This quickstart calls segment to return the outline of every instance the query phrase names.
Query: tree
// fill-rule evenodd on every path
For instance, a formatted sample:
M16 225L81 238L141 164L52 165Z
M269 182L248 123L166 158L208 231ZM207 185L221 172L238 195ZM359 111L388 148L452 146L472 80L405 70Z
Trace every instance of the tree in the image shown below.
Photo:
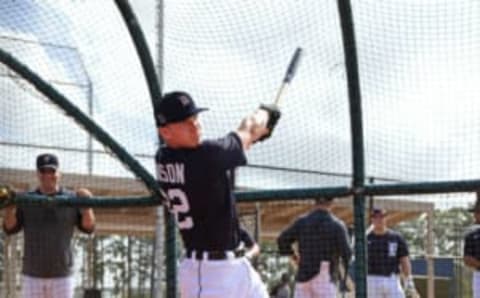
M463 236L468 227L472 224L473 220L471 214L463 208L452 208L450 209L434 211L433 222L434 254L442 256L462 256ZM398 224L395 228L398 231L404 236L409 246L412 255L425 255L425 241L427 234L427 224L425 216L421 216L416 219Z

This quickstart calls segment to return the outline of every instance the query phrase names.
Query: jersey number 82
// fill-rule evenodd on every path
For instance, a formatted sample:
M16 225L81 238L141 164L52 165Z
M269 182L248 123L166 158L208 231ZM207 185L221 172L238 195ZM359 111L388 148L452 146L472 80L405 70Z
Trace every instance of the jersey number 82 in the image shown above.
M170 212L173 213L178 225L179 229L191 229L194 225L193 220L191 216L182 216L182 219L180 220L179 214L185 214L189 212L190 208L188 200L186 195L184 191L178 188L169 189L167 193L171 203L170 206ZM174 202L174 199L178 199L177 202Z

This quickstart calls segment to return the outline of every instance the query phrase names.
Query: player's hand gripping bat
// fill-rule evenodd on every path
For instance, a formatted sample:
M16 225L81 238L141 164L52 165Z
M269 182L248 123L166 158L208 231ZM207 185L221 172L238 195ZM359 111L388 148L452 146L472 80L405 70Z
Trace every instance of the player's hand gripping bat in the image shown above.
M294 76L300 60L302 52L302 50L299 46L295 51L292 57L282 82L279 88L275 99L273 104L261 104L260 107L261 110L265 110L268 114L268 121L266 126L269 130L269 133L261 137L258 141L262 141L270 137L281 115L281 112L279 108L281 102L285 94L286 90Z

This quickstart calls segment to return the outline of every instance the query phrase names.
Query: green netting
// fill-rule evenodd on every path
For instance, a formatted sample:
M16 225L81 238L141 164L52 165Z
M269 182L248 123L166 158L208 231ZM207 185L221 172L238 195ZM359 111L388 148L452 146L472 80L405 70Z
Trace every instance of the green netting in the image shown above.
M447 237L438 232L430 239L433 244L419 246L415 233L427 239L424 229L429 216L429 224L456 208L464 208L472 202L472 191L478 188L478 163L479 121L476 116L480 107L476 98L480 87L480 62L478 55L480 48L479 22L480 4L474 1L351 1L358 61L365 154L365 172L356 175L365 178L366 188L354 189L357 194L374 194L371 200L365 200L365 207L380 205L392 211L389 219L392 227L405 234L412 247L417 287L422 296L439 297L443 294L466 298L471 293L469 279L471 273L461 262L464 227L472 222L470 217L460 224L449 220L445 228L454 231ZM239 197L248 201L261 201L258 206L265 247L276 251L272 239L291 221L302 214L301 201L286 201L284 206L273 212L269 204L275 204L275 199L306 198L325 192L348 193L353 174L348 90L343 45L337 4L350 1L300 1L264 2L242 1L212 4L207 1L165 1L161 42L163 57L162 63L164 90L185 89L191 93L201 105L212 109L201 116L207 137L217 136L235 128L239 119L260 103L272 101L290 54L299 45L305 54L282 108L283 115L272 139L257 146L249 154L249 165L237 171L237 187L256 191L241 193ZM353 216L351 202L345 201L348 211L336 209L335 213L345 220L351 229L355 230L352 217L361 220L362 203L358 204ZM435 266L443 266L441 258L449 258L449 276L439 272L433 277L432 257L439 259ZM271 276L286 268L276 264L271 258ZM443 246L455 246L455 250L442 250ZM356 297L365 297L366 293L357 293ZM442 192L455 194L427 195ZM358 282L362 282L363 276L356 276ZM403 220L406 227L396 225ZM354 231L361 236L365 231Z
M249 166L238 171L237 186L249 188L282 188L347 185L351 171L348 105L341 36L335 1L303 2L294 1L270 2L231 2L211 4L200 1L167 1L164 8L163 63L164 90L187 89L200 104L211 108L202 117L206 137L215 137L236 128L243 116L252 111L261 103L271 103L274 99L290 58L296 47L302 47L304 51L301 63L282 103L283 116L272 139L255 147L249 154Z
M151 103L140 64L129 34L118 10L113 2L91 3L70 3L15 1L7 1L0 6L2 12L0 46L57 90L106 131L144 166L153 172L151 157L158 143L151 111ZM34 166L35 157L38 153L51 151L59 154L63 172L79 179L75 183L82 184L82 174L113 178L127 178L133 181L133 176L90 135L78 127L72 119L65 117L64 112L51 104L49 99L35 90L30 83L21 78L9 68L2 66L1 71L3 100L1 142L2 154L11 158L2 160L2 168L30 171ZM99 185L105 192L118 188L119 193L140 193L146 190L139 187L128 190L127 182L110 180L107 187Z
M277 255L275 239L283 228L310 208L311 202L303 199L330 191L350 195L353 171L347 78L337 1L238 1L218 2L194 0L182 1L165 1L158 2L160 67L163 91L182 89L191 93L198 103L211 109L202 115L205 137L217 137L235 128L242 117L262 103L272 103L292 53L297 46L304 48L304 57L282 105L283 116L271 140L255 146L249 153L249 165L237 171L236 183L239 188L256 191L239 195L249 201L249 207L241 207L242 223L256 235L264 250L257 267L269 287L277 281L281 272L295 273L288 260ZM473 201L471 191L478 187L479 159L477 154L479 129L477 94L480 90L480 21L480 2L467 0L384 1L356 0L352 4L362 101L365 154L365 184L388 184L387 187L355 189L361 195L362 191L390 197L375 196L365 207L380 206L390 210L389 223L407 238L413 258L423 264L413 270L421 296L451 293L455 297L470 297L470 272L461 262L463 234L471 219L463 209ZM56 2L3 1L0 5L0 47L12 54L69 98L74 104L100 124L148 169L153 172L152 157L157 141L145 79L129 36L113 3L80 1ZM0 91L3 105L0 114L0 148L3 159L0 163L2 179L28 189L34 182L32 174L34 155L51 150L60 155L65 176L71 185L92 183L101 192L112 194L135 192L143 193L147 189L129 184L134 176L127 171L95 141L15 73L0 64ZM349 200L342 200L334 212L354 231L352 204ZM451 259L452 269L447 277L438 272L433 275L431 259L440 257ZM436 219L445 228L429 236L424 232ZM422 195L418 193L456 192L460 194ZM95 181L88 180L88 174L94 175ZM356 230L357 237L365 232ZM276 196L285 202L275 202Z
M478 80L480 69L478 50L480 46L480 24L477 20L480 9L479 4L471 1L424 1L417 3L397 1L391 2L353 1L364 113L367 175L380 177L384 176L405 181L431 181L473 179L479 176L478 142L479 128L478 112L480 107L477 97L479 89Z
M207 136L215 136L235 127L240 117L253 109L260 102L272 101L290 54L296 46L302 46L306 52L283 106L283 116L272 140L255 148L249 157L251 165L239 171L238 185L243 187L264 188L283 188L340 185L349 185L351 170L351 160L348 111L343 53L336 1L299 1L225 3L214 5L196 1L167 2L164 13L164 90L188 89L201 104L211 107L210 112L202 116ZM356 35L364 116L366 176L375 177L376 183L392 180L405 182L474 179L478 174L476 151L478 140L477 100L479 63L478 54L478 5L470 1L424 1L420 3L400 2L352 1Z
M14 201L23 205L44 204L46 221L56 214L51 205L59 204L78 207L87 205L104 208L95 209L97 221L95 236L75 235L73 242L75 256L74 260L75 292L77 296L90 295L101 292L105 297L150 297L153 292L161 293L160 276L157 264L161 265L162 241L155 239L157 213L155 208L137 208L143 205L156 205L160 203L151 194L159 191L152 176L154 170L152 157L158 142L152 115L151 99L140 63L124 20L113 1L92 2L20 1L1 1L0 6L0 90L2 106L0 113L0 185L8 184L20 192L35 189L38 184L35 165L36 155L49 151L59 157L62 175L60 185L72 189L83 187L89 188L96 198L92 200L77 198L35 196L19 193ZM3 232L0 241L3 252L0 262L1 292L6 297L18 297L23 286L21 276L24 242L23 233L8 238ZM45 235L44 243L52 236ZM115 205L123 208L108 209Z

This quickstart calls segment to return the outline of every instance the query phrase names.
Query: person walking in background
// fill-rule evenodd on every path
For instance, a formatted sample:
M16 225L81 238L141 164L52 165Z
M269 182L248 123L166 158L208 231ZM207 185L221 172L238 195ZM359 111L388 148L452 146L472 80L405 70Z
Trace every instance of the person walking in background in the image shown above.
M480 192L476 192L476 201L473 207L468 210L473 213L474 219L474 225L470 227L466 234L464 238L464 264L473 270L473 277L472 284L473 298L480 298L480 231Z
M240 228L231 181L228 176L232 169L246 164L245 152L254 144L269 137L281 113L274 107L264 106L242 120L239 127L222 138L206 140L201 139L202 129L198 114L206 109L197 107L191 96L184 91L175 91L166 94L154 104L159 134L165 144L160 147L156 155L157 178L161 187L168 194L170 211L174 214L186 250L186 254L180 265L179 272L181 298L213 297L224 298L267 298L268 294L265 287L258 274L244 255L243 251L237 250L241 240Z
M375 298L404 298L406 293L409 297L416 297L418 294L415 287L412 275L408 247L406 242L402 236L397 232L387 228L386 211L379 208L374 208L371 213L372 229L367 233L368 257L368 268L367 285L368 297ZM405 293L403 292L399 276L401 272L405 278Z
M15 234L22 230L24 234L24 240L22 276L22 298L72 298L74 293L74 281L73 274L74 260L72 242L75 226L84 233L93 233L95 225L95 217L92 208L85 208L45 206L25 206L11 206L6 208L3 226L4 231L8 235ZM54 196L59 195L72 197L79 196L92 196L88 189L79 189L77 193L61 187L59 183L61 177L58 158L54 154L46 153L38 156L36 162L39 185L37 189L29 193L32 194Z
M350 261L352 253L347 230L345 224L331 213L334 201L334 198L328 197L320 197L316 199L316 203L313 211L306 215L299 218L290 226L283 230L277 240L278 247L280 255L290 255L298 265L298 271L296 275L296 283L294 293L294 297L299 298L331 298L336 297L337 288L336 284L341 278L338 269L341 264L345 268L344 272L348 272L347 265ZM298 253L291 248L294 243L298 243Z

